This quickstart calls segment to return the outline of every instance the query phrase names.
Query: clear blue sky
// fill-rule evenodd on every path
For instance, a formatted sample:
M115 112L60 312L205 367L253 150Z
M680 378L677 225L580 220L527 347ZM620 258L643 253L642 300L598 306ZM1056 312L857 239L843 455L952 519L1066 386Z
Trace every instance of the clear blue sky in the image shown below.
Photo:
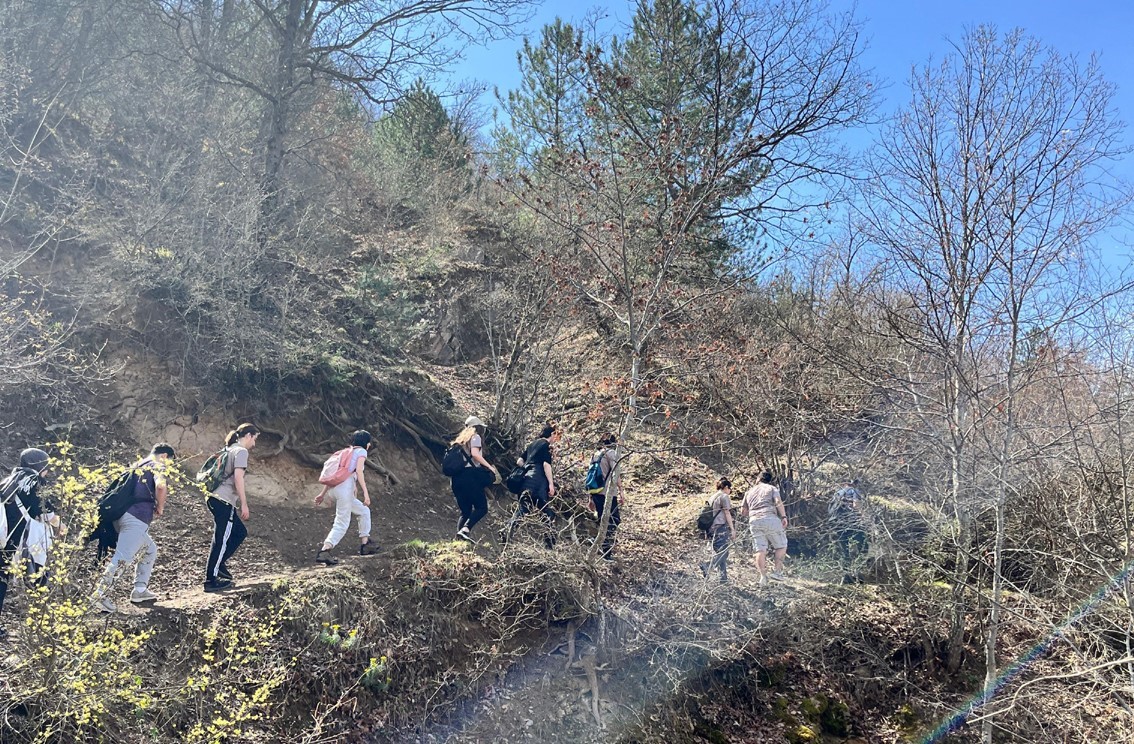
M912 66L943 58L949 51L949 41L959 39L967 28L984 23L995 25L1003 32L1018 26L1058 52L1086 57L1097 53L1105 77L1119 87L1114 103L1122 119L1127 122L1126 141L1134 143L1134 1L1126 0L920 0L830 0L834 10L851 10L862 23L868 46L862 60L886 86L882 96L882 114L893 111L908 100L905 84ZM505 92L518 83L518 72L515 58L522 41L517 38L469 51L456 77L478 79ZM622 0L602 5L547 0L520 32L534 39L542 26L557 17L579 22L590 7L605 13L611 29L626 25L636 4ZM1127 226L1114 230L1099 243L1109 261L1124 265L1134 250L1134 231ZM1129 158L1118 170L1123 177L1134 180L1134 158Z

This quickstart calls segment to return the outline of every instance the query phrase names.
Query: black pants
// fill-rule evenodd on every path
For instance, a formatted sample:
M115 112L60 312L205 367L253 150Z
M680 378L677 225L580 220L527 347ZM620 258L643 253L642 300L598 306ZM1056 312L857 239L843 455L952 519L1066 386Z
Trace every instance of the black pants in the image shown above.
M611 499L612 504L608 526L602 544L602 554L604 558L610 559L615 542L615 535L621 521L620 505L617 495L613 495ZM605 493L591 494L592 503L595 507L600 523L603 517L606 499Z
M17 508L5 509L9 532L6 542L0 546L0 611L2 611L8 588L8 568L22 541L26 526L22 513Z
M719 569L721 582L727 581L727 566L731 541L731 532L727 524L717 525L712 535L713 556L706 569L706 573L710 571L715 567Z
M522 519L528 514L539 512L543 528L543 537L545 545L549 548L554 547L555 537L552 528L556 518L556 514L550 504L547 482L529 480L525 485L525 490L520 494L517 509L507 526L505 538L510 540Z
M465 469L451 480L452 490L461 514L458 524L458 531L465 527L472 529L487 513L488 509L487 498L485 488L492 483L495 479L491 471L477 467L470 467Z
M215 527L206 570L206 581L214 581L218 576L218 571L235 552L247 535L247 530L238 513L237 508L210 496L207 500L208 507L214 518Z

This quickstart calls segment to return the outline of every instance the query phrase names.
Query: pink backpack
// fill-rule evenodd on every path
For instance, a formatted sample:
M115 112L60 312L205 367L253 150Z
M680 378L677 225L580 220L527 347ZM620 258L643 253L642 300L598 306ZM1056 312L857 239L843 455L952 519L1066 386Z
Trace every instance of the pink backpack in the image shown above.
M329 486L337 486L346 481L352 474L350 469L353 447L349 447L331 454L324 464L319 479L319 483Z

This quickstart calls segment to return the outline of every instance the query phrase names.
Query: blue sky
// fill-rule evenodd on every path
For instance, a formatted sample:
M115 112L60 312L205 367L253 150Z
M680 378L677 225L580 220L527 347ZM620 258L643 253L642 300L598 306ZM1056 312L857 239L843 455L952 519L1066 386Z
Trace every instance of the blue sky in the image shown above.
M892 112L908 100L905 83L913 66L942 58L950 51L949 41L959 39L967 28L987 22L1004 31L1018 27L1064 54L1077 55L1084 59L1096 53L1105 77L1119 87L1114 103L1121 118L1128 123L1126 140L1134 142L1134 3L1127 0L1076 0L1068 3L1051 0L952 0L944 3L925 0L831 0L832 10L851 10L862 23L867 45L862 62L883 82L882 113ZM519 38L501 41L484 48L470 50L456 77L478 79L505 92L519 82L515 56L522 43ZM578 22L591 7L604 13L612 29L625 24L633 14L635 2L613 2L603 5L547 0L520 32L534 38L542 26L557 17ZM1100 248L1109 261L1125 266L1134 250L1134 230L1119 227L1100 240ZM1129 158L1117 169L1122 176L1134 181L1134 158Z

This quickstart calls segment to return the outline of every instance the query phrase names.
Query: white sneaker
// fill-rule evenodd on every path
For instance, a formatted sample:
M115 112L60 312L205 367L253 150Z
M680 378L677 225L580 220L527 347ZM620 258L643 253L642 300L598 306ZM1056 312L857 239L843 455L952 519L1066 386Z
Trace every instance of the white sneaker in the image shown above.
M93 600L94 609L98 611L110 614L117 612L117 608L114 602L109 597L103 596L95 596Z
M759 578L759 586L762 587L766 586L768 583L768 576L761 574Z
M467 526L457 531L457 537L464 540L469 542L473 542L471 537Z
M769 576L770 579L774 581L781 582L785 581L786 579L785 575L781 572L773 571Z
M157 600L159 596L146 589L139 590L134 590L130 596L130 602L135 603L142 603L151 602Z

